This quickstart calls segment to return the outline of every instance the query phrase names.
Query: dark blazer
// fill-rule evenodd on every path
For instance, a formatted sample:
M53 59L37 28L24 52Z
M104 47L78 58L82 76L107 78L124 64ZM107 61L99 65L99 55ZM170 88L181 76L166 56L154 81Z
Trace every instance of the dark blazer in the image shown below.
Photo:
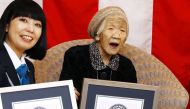
M10 57L9 56L7 51L4 46L2 47L0 47L0 87L3 87L16 86L20 85L20 82L15 69ZM34 71L34 67L32 63L33 62L31 62L27 59L25 59L27 65L29 69L29 71L28 75L30 80L30 84L35 83Z

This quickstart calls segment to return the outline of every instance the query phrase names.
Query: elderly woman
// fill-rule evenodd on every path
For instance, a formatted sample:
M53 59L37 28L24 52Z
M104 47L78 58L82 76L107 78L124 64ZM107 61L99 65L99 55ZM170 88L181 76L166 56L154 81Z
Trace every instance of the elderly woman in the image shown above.
M125 57L120 55L119 52L122 48L125 43L126 40L128 35L128 21L126 16L124 12L121 8L112 6L99 10L94 16L89 24L88 31L89 35L94 39L94 42L89 45L77 46L71 48L67 51L66 51L64 59L63 68L60 76L60 80L72 79L74 83L75 88L80 92L82 87L83 78L89 78L109 80L116 81L131 82L135 83L137 82L136 73L135 69L132 63L129 59ZM77 96L80 93L76 93Z

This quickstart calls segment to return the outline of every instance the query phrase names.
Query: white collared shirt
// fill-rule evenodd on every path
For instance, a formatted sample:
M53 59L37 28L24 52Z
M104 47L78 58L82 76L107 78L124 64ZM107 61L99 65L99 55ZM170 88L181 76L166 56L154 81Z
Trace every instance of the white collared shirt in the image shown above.
M22 58L20 60L19 58L9 45L4 41L4 45L9 55L9 57L10 57L15 68L16 69L22 64L26 64L25 60L26 54L24 54L20 57Z

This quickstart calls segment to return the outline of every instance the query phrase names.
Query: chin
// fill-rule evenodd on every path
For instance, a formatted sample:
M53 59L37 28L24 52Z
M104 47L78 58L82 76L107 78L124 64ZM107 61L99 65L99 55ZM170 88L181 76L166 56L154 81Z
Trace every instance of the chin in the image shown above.
M32 48L34 46L24 46L23 49L28 50Z
M109 51L108 54L111 55L116 55L120 52L116 51Z

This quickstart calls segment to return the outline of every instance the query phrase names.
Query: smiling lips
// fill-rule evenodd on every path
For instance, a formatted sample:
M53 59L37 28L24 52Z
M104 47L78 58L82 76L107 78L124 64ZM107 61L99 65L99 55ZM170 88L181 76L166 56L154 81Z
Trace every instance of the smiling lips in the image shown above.
M27 35L21 35L21 36L23 40L28 42L32 40L33 38Z

